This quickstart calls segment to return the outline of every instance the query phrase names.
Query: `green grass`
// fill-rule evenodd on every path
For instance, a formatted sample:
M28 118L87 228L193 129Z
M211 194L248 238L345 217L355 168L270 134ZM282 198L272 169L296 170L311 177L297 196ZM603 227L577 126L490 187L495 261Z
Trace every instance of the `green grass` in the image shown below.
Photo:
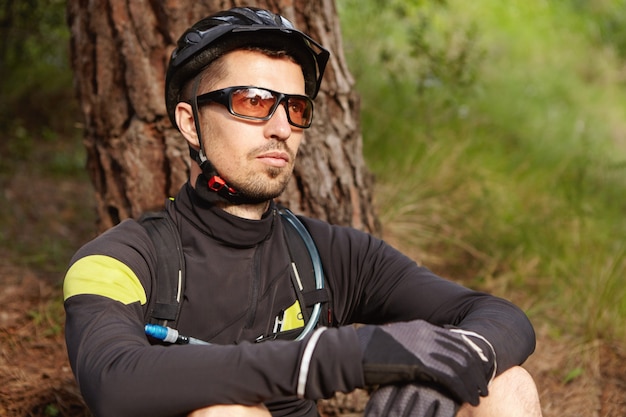
M418 248L417 256L425 264L479 288L489 290L520 302L534 321L547 324L555 334L568 333L587 339L623 340L626 335L626 137L626 80L624 76L626 34L613 24L624 2L604 0L591 9L575 1L547 2L537 0L415 1L338 0L346 53L362 97L362 118L365 158L378 179L378 205L384 227L406 248Z

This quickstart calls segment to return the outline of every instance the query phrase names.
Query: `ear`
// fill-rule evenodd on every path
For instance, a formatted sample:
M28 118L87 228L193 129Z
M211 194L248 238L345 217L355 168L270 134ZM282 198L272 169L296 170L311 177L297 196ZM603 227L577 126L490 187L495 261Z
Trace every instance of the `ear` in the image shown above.
M187 141L189 145L195 149L200 149L200 146L195 126L192 108L189 103L179 102L175 109L175 118L179 129Z

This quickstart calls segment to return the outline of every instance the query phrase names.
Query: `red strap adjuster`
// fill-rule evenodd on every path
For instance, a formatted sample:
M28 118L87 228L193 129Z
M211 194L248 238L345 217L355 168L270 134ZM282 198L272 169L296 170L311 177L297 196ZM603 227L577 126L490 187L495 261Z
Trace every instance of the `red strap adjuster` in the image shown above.
M226 183L221 177L217 176L212 176L208 181L208 188L216 192L218 192L224 188L225 187L227 187L230 194L234 194L237 192L233 188L229 187Z

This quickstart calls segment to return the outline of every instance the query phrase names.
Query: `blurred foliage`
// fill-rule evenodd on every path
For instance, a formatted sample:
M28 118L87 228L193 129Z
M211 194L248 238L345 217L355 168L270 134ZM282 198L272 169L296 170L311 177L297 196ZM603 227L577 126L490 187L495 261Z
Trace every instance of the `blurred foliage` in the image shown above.
M13 263L34 267L56 279L77 247L90 235L95 223L93 210L90 206L91 189L85 168L85 151L80 138L78 103L75 98L68 54L69 42L69 29L65 21L65 0L0 0L0 130L3 136L0 142L0 205L5 208L0 216L0 249L11 257Z
M586 29L593 38L600 43L615 48L622 59L626 59L626 0L569 0L574 11L580 15L586 17Z
M74 97L70 67L68 58L69 32L65 19L65 0L0 0L0 128L4 135L4 139L0 145L4 158L8 156L22 160L31 152L35 141L56 139L57 135L72 133L77 119L76 114L77 104Z
M365 159L378 178L377 200L384 229L404 251L438 272L472 286L513 299L556 334L565 333L591 339L621 340L626 334L626 252L623 237L626 232L626 58L624 54L625 2L608 0L549 2L542 0L473 0L421 1L337 0L344 36L344 49L362 99L362 122Z
M344 47L357 83L357 89L363 94L362 122L366 145L364 151L367 157L370 151L377 156L368 158L368 164L381 176L394 175L393 171L386 171L392 160L395 164L410 163L416 154L422 153L429 142L436 139L436 129L442 127L452 130L465 128L463 120L470 116L468 106L471 98L480 92L480 84L477 79L485 62L485 52L479 41L476 23L460 20L444 13L448 8L448 1L420 0L405 1L401 0L378 1L338 0L338 4L345 38ZM424 140L415 140L416 134Z

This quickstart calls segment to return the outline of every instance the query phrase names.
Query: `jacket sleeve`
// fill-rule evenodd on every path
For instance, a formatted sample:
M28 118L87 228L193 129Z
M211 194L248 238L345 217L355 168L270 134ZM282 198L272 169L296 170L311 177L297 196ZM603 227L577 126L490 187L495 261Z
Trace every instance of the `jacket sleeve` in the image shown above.
M269 343L221 346L175 345L169 346L149 345L143 332L143 326L136 317L141 307L136 304L128 306L101 296L80 295L68 299L65 304L67 312L66 333L69 358L84 399L96 416L135 416L139 415L166 416L180 415L213 404L256 404L278 397L295 396L299 391L304 398L315 399L331 396L335 391L348 392L363 384L360 362L350 358L360 358L355 332L350 327L326 330L313 345L308 338L300 342L276 341ZM302 361L307 345L311 351L307 361ZM346 354L335 354L342 351Z
M123 234L128 243L128 234L134 226L125 225L101 241L88 245L78 252L66 277L66 342L71 365L85 401L96 416L131 416L144 415L161 416L184 415L193 410L215 404L257 404L274 398L296 396L309 399L328 397L336 391L350 391L363 385L362 369L356 334L352 328L328 329L312 342L312 337L296 342L244 343L226 346L218 345L151 345L144 334L143 307L145 297L137 283L143 283L150 267L149 254L138 242L121 247L114 234ZM116 258L91 276L88 267L78 271L71 269L92 252Z
M441 278L426 268L419 265L380 239L353 229L329 225L319 221L305 218L306 225L316 242L333 296L333 312L339 325L354 323L379 324L389 322L406 321L422 319L437 325L450 325L473 331L485 337L494 347L497 356L498 374L515 365L522 364L535 348L535 335L532 325L524 312L507 300L488 294L471 290L447 279Z

